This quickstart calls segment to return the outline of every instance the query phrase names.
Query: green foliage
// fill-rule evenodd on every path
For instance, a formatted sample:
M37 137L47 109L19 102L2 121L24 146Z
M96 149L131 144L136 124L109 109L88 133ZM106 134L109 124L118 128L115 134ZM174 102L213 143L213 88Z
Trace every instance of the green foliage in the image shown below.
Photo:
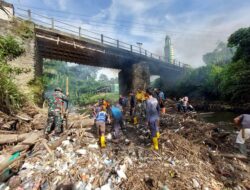
M230 36L228 40L228 46L235 49L235 53L233 57L233 62L226 64L224 57L229 57L229 53L224 44L222 44L215 49L212 53L205 54L203 58L207 65L203 67L198 68L190 72L179 85L177 89L178 95L182 96L187 95L198 98L203 97L210 100L222 100L237 103L249 103L250 101L250 44L250 27L248 28L242 28L237 31Z
M222 80L220 84L221 91L223 92L223 97L225 100L234 102L245 103L250 102L250 64L243 60L238 60L240 61L230 63L227 68L223 71L223 75Z
M77 105L81 106L91 104L97 103L99 99L102 99L103 98L110 101L111 103L115 103L119 98L119 94L117 93L105 93L97 94L87 93L85 94L81 94L79 98L79 104Z
M9 113L16 109L20 107L24 100L24 96L20 93L17 87L13 81L14 77L19 74L23 72L29 72L24 69L16 68L11 66L7 64L7 60L9 60L13 59L17 57L23 53L24 51L17 41L12 37L10 36L5 37L1 36L0 37L0 106L0 110L5 112L9 112Z
M231 47L236 47L237 49L235 54L233 58L234 61L237 61L241 59L243 60L250 61L250 27L246 28L242 28L238 30L231 35L228 40L228 46Z
M100 80L96 80L98 68L73 64L70 64L59 61L49 60L44 61L44 72L43 81L45 85L45 91L53 91L57 87L62 88L65 93L66 85L66 78L69 77L69 93L70 103L76 105L83 105L91 103L97 99L94 98L99 96L94 95L101 89L106 87L110 88L117 83L117 79L110 79L110 81L106 75L101 75Z
M208 65L192 70L190 70L186 75L182 81L178 84L177 89L177 96L181 97L182 96L187 95L196 98L204 97L211 100L216 99L220 97L219 87L217 85L220 80L220 75L223 69L221 66L215 65Z
M28 39L33 37L34 33L34 24L32 22L28 21L16 21L15 19L14 23L15 21L15 28L14 26L12 32L18 36L19 36L24 40Z
M23 53L24 51L24 50L16 40L12 36L8 36L4 37L5 36L0 36L0 60L4 61L8 61L13 59L17 57Z
M29 86L31 91L31 93L33 97L30 99L34 100L35 103L40 106L42 105L44 100L43 97L45 82L43 79L44 78L38 78L38 77L34 79L29 82Z
M231 48L227 47L226 43L222 42L219 42L216 48L213 52L205 53L207 54L203 55L203 60L207 65L212 64L225 64L230 62L234 54L235 50L235 48Z

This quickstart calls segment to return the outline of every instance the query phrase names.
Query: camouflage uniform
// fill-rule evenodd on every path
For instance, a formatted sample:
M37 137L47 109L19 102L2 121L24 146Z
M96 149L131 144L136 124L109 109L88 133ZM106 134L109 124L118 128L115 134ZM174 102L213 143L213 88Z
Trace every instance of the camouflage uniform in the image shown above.
M52 95L48 97L48 106L49 106L48 110L48 114L47 125L45 133L49 134L51 131L54 124L55 129L55 133L59 134L60 133L62 132L62 128L63 118L62 111L64 108L64 101L68 103L68 98L63 93L59 91L55 91Z

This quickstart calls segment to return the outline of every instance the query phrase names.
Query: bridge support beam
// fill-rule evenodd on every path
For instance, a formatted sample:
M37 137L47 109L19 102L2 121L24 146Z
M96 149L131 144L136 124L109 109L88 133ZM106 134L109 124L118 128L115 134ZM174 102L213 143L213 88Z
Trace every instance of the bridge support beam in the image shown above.
M131 91L135 91L139 88L141 89L145 89L149 86L150 82L150 76L149 67L147 63L143 62L139 62L139 63L134 64L127 68L120 71L119 76L119 82L120 94L124 95L128 95Z

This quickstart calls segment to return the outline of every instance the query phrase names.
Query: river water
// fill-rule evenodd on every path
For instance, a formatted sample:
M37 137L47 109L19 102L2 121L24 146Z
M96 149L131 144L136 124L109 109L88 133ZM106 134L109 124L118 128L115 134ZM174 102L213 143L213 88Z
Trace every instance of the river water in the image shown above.
M224 122L233 123L233 119L240 114L232 112L228 112L222 111L224 112L209 112L201 113L199 114L204 121L211 123L215 123L215 124L220 122Z

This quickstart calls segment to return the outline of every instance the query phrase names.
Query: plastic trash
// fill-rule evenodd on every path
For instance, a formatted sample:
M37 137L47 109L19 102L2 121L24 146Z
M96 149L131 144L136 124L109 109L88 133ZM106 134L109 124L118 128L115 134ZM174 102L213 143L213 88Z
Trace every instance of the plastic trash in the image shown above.
M104 159L103 163L104 161L104 165L105 164L108 166L112 164L112 160L107 158L105 159Z
M98 149L99 147L97 143L93 144L89 144L88 147L89 148Z
M0 183L0 190L9 190L10 188L4 183Z
M109 140L112 140L112 134L110 133L108 133L106 137L108 141Z
M75 152L78 154L82 155L86 155L87 152L86 149L79 149Z
M22 165L21 169L33 169L34 167L35 166L27 162L26 162Z
M69 140L65 140L62 142L62 146L66 147L66 146L70 144L70 141Z
M200 186L199 182L195 179L194 178L192 179L193 185L194 188L199 188Z
M74 190L84 190L86 186L87 185L83 182L80 181L74 184Z
M110 184L108 183L106 184L102 186L101 185L101 190L111 190Z
M160 189L163 190L169 190L168 186L166 185L165 185Z
M118 170L116 171L120 179L127 179L127 177L125 173L121 168L120 170Z
M92 184L90 183L89 182L85 188L85 190L91 190L92 188Z

